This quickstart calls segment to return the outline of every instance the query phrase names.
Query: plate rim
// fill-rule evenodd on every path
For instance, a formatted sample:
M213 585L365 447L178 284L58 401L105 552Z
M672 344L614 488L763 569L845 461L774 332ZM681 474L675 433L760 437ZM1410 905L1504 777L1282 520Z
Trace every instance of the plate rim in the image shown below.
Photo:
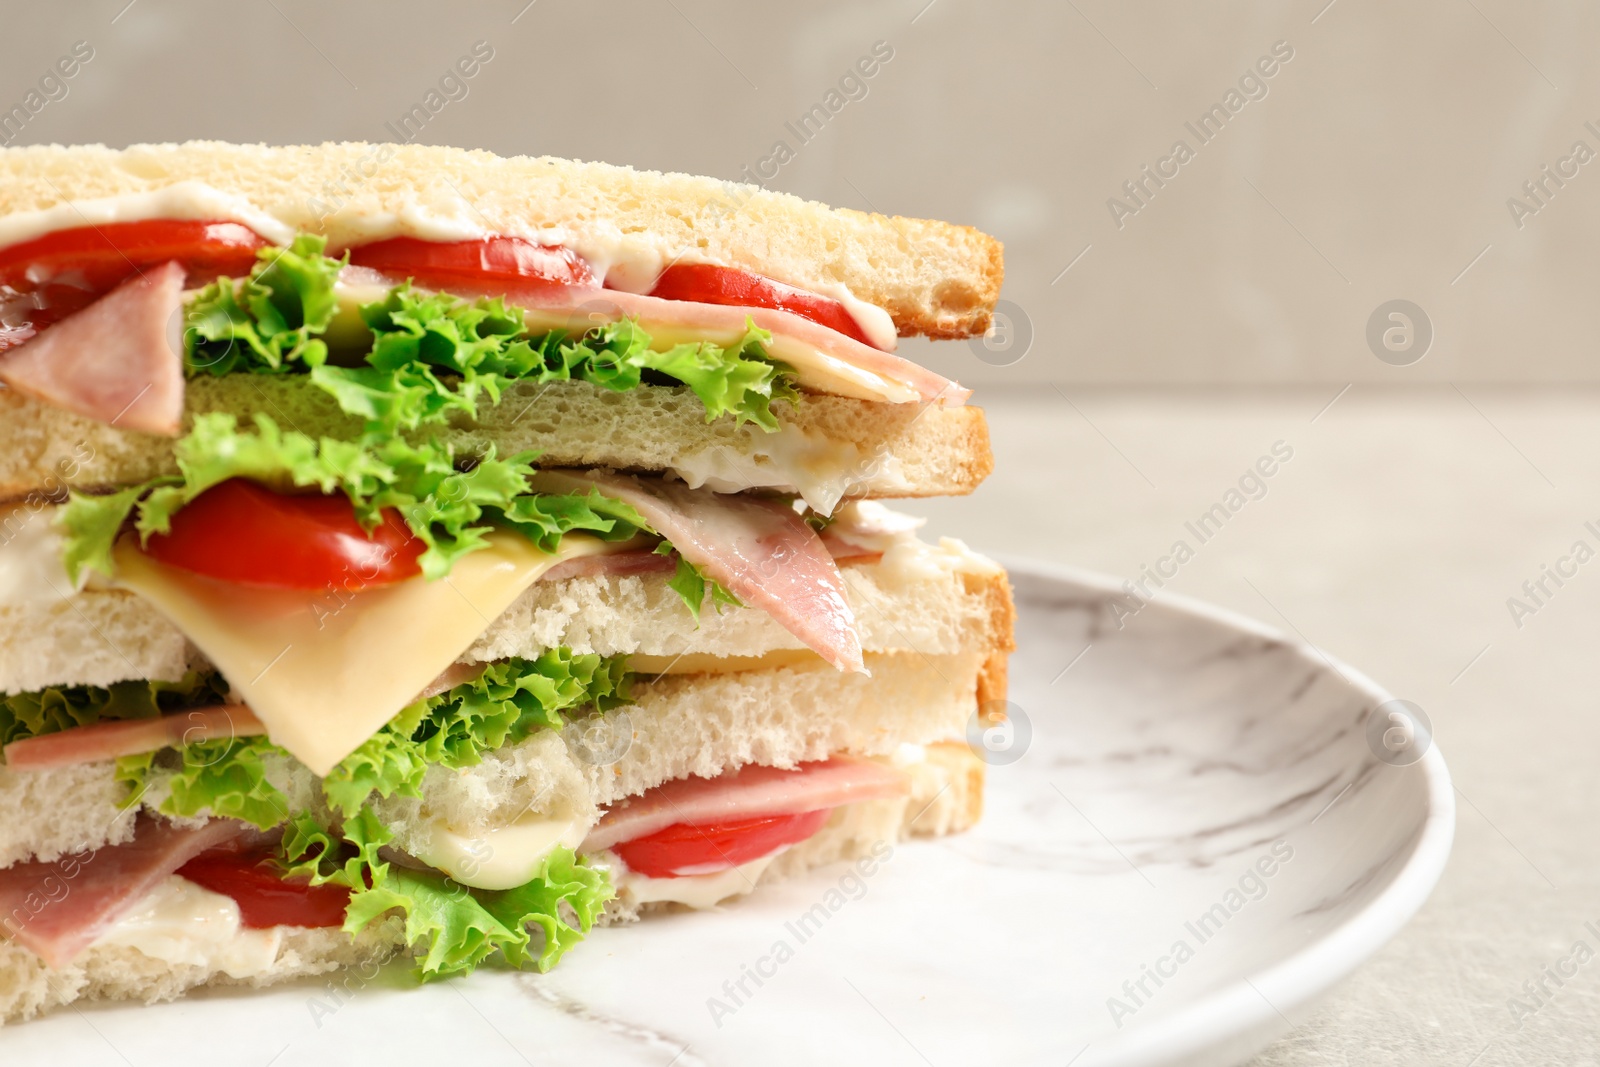
M1273 964L1203 995L1187 1006L1135 1026L1098 1046L1101 1052L1117 1052L1117 1064L1164 1064L1210 1049L1219 1049L1249 1034L1270 1034L1265 1043L1294 1027L1286 1013L1308 1008L1314 999L1326 993L1400 933L1433 893L1448 863L1456 826L1456 806L1450 773L1436 739L1420 761L1412 765L1424 774L1425 813L1421 829L1411 843L1409 854L1386 888L1356 913ZM1191 617L1283 643L1342 677L1351 688L1379 704L1395 698L1393 693L1342 659L1259 620L1202 599L1161 589L1149 602ZM987 553L1011 574L1027 574L1111 593L1125 593L1123 580L1105 573L1013 553ZM1269 1000L1253 982L1271 987L1279 1000ZM1077 1053L1081 1056L1097 1043L1092 1042Z

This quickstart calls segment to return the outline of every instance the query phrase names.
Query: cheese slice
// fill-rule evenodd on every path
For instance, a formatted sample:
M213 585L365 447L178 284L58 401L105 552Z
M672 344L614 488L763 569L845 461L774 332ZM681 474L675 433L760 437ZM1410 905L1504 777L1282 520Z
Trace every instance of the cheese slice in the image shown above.
M739 656L722 656L705 653L686 653L675 656L662 655L630 654L628 658L628 670L644 675L688 674L720 674L759 670L772 670L792 666L824 664L824 660L815 652L809 649L778 649L761 655Z
M150 600L207 656L268 729L268 736L322 776L385 724L454 661L543 573L562 560L611 552L620 547L587 535L566 534L557 552L549 555L518 534L498 530L488 536L488 547L461 558L447 577L433 581L416 578L388 586L349 592L336 588L318 591L272 589L222 582L158 563L140 551L132 539L124 539L115 550L119 584Z

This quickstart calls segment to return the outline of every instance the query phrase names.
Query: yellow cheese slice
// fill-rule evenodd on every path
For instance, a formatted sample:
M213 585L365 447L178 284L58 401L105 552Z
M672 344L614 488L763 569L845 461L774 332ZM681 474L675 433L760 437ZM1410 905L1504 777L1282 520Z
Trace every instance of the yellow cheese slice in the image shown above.
M376 732L461 655L518 596L551 567L563 560L615 551L617 547L587 535L567 534L555 554L546 554L519 534L500 531L488 535L489 547L460 558L448 576L431 582L420 578L356 592L283 590L221 582L155 562L126 538L115 550L119 584L145 597L166 616L215 664L239 698L267 725L269 737L321 776Z
M759 670L771 670L792 666L821 664L825 662L818 654L809 649L779 649L761 655L745 656L721 656L704 653L687 653L676 656L631 654L627 657L628 669L634 673L647 675L682 674L717 674Z

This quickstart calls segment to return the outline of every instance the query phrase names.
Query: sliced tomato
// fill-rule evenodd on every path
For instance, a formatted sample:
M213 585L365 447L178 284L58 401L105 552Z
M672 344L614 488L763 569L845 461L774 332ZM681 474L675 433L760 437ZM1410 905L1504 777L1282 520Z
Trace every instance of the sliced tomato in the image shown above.
M400 237L351 248L350 264L377 270L395 277L410 277L423 284L444 287L459 283L477 287L497 281L556 288L576 286L593 287L597 284L586 261L566 247L541 245L516 237L497 236L457 242L435 242L409 237Z
M256 261L256 252L269 243L243 224L219 221L159 219L66 229L0 249L0 351L21 344L45 327L88 305L146 267L177 260L184 266L190 284L200 284L221 275L246 275Z
M739 866L811 837L827 822L831 808L811 812L751 817L710 824L675 824L652 834L613 846L614 850L631 871L650 877L663 878L710 873Z
M660 298L723 305L769 308L790 312L876 348L842 303L740 269L700 264L673 264L663 270L650 295Z
M280 925L304 927L335 927L343 924L350 895L348 888L330 884L312 886L307 878L286 878L264 853L220 848L201 853L178 870L179 875L208 890L228 896L238 904L243 926L250 928L266 928Z
M413 536L397 509L384 509L379 525L370 533L362 527L347 496L282 494L245 479L235 477L207 490L173 515L170 533L153 535L144 550L154 559L177 568L229 582L305 590L335 588L349 591L392 583L421 574L418 560L426 546Z

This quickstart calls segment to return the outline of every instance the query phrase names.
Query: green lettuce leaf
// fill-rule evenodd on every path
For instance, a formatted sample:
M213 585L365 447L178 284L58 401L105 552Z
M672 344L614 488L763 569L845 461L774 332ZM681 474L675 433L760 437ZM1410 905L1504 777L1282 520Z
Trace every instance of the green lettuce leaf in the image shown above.
M427 767L433 763L455 769L479 764L484 753L524 740L538 729L559 729L565 724L561 712L592 705L603 712L629 702L626 658L583 655L561 648L547 651L534 660L512 659L492 664L477 678L410 706L328 773L322 785L331 808L349 814L356 812L372 794L419 796Z
M523 937L499 945L507 963L521 969L530 965L543 974L555 965L564 953L587 934L614 893L605 870L587 866L568 848L559 848L548 855L541 876L519 887L499 892L479 892L477 896L486 910L510 930L524 930L531 924L541 926L545 941L537 957L528 953L531 942ZM575 928L562 918L560 909L563 903L570 906L579 923Z
M206 372L218 376L232 372L279 373L322 365L327 357L327 346L320 336L332 321L336 310L334 284L343 261L324 257L325 237L301 234L287 248L267 247L258 252L258 263L246 280L220 278L201 290L185 312L186 362L189 373Z
M706 577L699 568L684 558L668 542L662 542L655 550L655 554L676 555L676 567L674 576L668 580L669 587L677 593L691 612L698 628L701 611L708 597L720 613L722 605L744 607L743 603L732 593L720 584Z
M478 764L486 752L523 741L539 729L562 729L566 713L590 707L603 713L630 702L626 657L604 657L557 648L532 659L512 659L489 664L480 676L407 707L330 771L320 784L330 810L353 818L372 796L419 796L427 768L435 763L454 770ZM120 758L115 775L128 788L127 805L136 802L159 779L168 789L157 810L186 818L207 813L242 819L265 829L290 819L287 799L269 777L271 765L293 757L263 736L199 741L177 749ZM55 714L45 732L96 721L100 704L80 702L70 714ZM227 686L214 674L190 683L191 701L205 693L220 694ZM136 717L111 704L111 717ZM153 688L164 683L123 683Z
M177 682L136 680L114 683L108 687L88 686L56 686L37 691L0 696L0 745L27 738L103 721L140 719L226 702L228 688L218 675L190 672Z
M165 814L182 817L211 816L238 818L265 830L281 824L290 816L287 798L268 777L269 763L289 760L289 754L262 736L242 738L223 738L191 743L181 747L120 757L115 762L115 779L128 790L118 806L126 808L144 801L147 792L158 783L166 785L167 793L156 807Z
M338 835L305 813L292 820L281 843L283 862L289 874L309 876L314 884L332 882L352 889L344 930L354 935L395 909L405 916L406 940L418 957L418 975L425 980L470 971L498 952L511 966L548 970L588 932L613 892L605 872L585 865L566 847L557 848L546 859L539 874L521 887L503 891L471 890L439 874L395 867L380 860L378 850L393 837L367 807L345 820ZM530 927L539 927L544 935L538 953L533 954ZM572 927L561 914L565 903L579 924Z
M63 534L63 564L75 587L82 573L87 570L109 576L114 572L111 550L131 509L157 482L152 481L103 496L91 496L74 493L68 506L62 510L58 522Z
M780 428L770 404L778 400L796 403L799 395L792 385L793 370L788 365L768 359L765 346L771 342L771 335L747 320L745 335L736 349L724 349L710 343L680 344L662 353L646 349L635 356L642 366L686 384L704 404L707 423L726 413L734 416L739 426L751 421L770 433Z
M368 434L388 435L442 421L454 413L474 415L482 395L497 404L508 384L526 378L540 383L573 379L590 381L618 392L644 385L646 372L689 387L703 403L709 422L726 413L774 432L779 427L770 405L775 400L796 401L791 369L766 357L770 334L751 325L738 347L727 349L708 343L678 345L664 352L653 351L650 336L633 320L624 320L579 333L557 330L529 339L523 311L495 297L468 301L443 293L420 293L407 284L392 289L383 302L362 307L362 316L375 337L364 367L314 366L312 381L333 396L347 413L365 419Z
M186 745L180 750L181 766L168 778L169 793L159 807L165 814L188 817L204 814L241 819L264 829L279 825L290 815L286 796L267 778L268 759L285 757L289 754L263 737L210 740Z
M298 488L346 494L369 529L377 524L382 508L398 508L413 534L427 546L419 561L427 579L443 577L463 555L482 547L495 525L516 529L549 553L555 550L564 534L577 529L611 541L631 539L646 528L634 509L598 494L544 495L530 491L531 453L499 459L491 448L479 459L459 462L447 444L429 441L413 444L399 438L351 443L282 430L268 415L256 414L254 432L241 429L232 414L210 413L197 417L192 432L174 446L181 476L159 478L110 496L94 497L75 493L63 510L64 559L74 583L85 569L112 576L111 549L120 528L131 516L142 539L170 530L171 515L209 488L232 477L244 477L282 489Z
M748 323L746 336L732 349L709 343L675 345L666 351L653 351L651 337L634 321L626 320L583 331L555 330L530 338L522 309L507 306L502 298L466 300L447 294L418 292L409 282L393 288L381 302L361 307L361 316L374 337L363 367L330 367L324 334L337 312L334 285L345 261L324 256L325 238L301 234L286 248L263 248L248 279L221 278L202 289L185 314L186 364L189 374L305 372L348 413L366 420L369 433L391 434L442 421L453 412L472 416L482 395L497 404L508 383L529 377L539 383L577 378L620 392L648 384L682 383L702 400L709 422L725 413L773 432L779 428L770 403L797 400L791 368L766 356L771 335Z

